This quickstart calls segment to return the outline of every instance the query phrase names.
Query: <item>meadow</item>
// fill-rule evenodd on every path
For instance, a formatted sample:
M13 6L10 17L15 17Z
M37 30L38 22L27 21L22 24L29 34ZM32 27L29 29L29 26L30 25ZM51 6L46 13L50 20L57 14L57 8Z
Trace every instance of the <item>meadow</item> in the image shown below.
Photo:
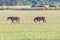
M35 11L37 10L33 11L29 11L15 10L0 10L0 40L60 40L60 10L43 10ZM21 18L20 23L19 24L13 23L12 24L10 20L8 21L7 22L7 17L9 17L10 16L17 16ZM45 16L46 18L47 23L43 23L41 20L41 22L36 24L37 23L34 23L33 19L38 16Z

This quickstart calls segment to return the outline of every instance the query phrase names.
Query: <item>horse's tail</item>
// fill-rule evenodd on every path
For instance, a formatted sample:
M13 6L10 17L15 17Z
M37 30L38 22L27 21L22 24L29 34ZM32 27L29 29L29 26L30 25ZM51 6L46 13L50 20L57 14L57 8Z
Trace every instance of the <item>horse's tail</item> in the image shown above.
M23 21L25 20L21 17L21 19L19 20Z
M44 16L44 20L46 24L46 18Z
M46 24L46 20L45 18L45 22Z

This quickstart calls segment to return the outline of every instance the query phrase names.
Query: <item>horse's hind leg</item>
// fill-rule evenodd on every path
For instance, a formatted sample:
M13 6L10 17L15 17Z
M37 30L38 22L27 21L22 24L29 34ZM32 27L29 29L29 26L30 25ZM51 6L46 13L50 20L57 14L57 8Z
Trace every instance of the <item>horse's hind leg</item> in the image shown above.
M20 23L19 19L18 21L17 19L16 23Z
M43 24L45 22L46 24L46 20L43 20Z
M20 23L19 20L18 23Z
M46 24L46 19L45 22Z

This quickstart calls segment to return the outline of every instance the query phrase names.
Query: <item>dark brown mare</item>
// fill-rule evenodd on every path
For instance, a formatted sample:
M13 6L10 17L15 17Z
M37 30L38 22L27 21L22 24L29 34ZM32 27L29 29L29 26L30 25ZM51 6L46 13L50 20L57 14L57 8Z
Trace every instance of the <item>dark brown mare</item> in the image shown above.
M37 22L35 23L39 22L39 24L42 19L43 23L45 22L46 23L45 17L43 16L41 17L36 17L34 18L34 22Z
M18 17L7 17L7 21L8 20L10 19L12 22L12 24L15 20L17 22L15 23L19 23L20 18Z

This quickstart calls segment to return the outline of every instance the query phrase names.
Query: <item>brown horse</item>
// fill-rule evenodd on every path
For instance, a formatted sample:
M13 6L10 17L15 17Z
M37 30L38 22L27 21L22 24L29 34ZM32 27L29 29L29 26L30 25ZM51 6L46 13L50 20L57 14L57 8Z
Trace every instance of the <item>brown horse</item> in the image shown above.
M20 18L18 17L7 17L7 21L8 20L10 19L12 22L12 24L15 20L17 22L15 23L19 23Z
M35 23L39 22L39 24L42 19L43 23L45 22L46 23L45 17L41 16L43 17L36 17L34 18L34 22L37 22Z

